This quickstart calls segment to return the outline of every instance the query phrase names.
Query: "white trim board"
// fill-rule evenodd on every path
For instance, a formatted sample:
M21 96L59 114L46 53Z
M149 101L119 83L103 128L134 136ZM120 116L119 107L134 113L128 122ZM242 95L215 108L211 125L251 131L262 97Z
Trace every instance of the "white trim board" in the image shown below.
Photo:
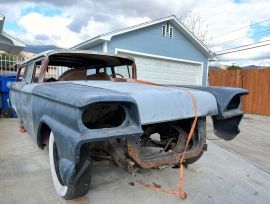
M128 50L117 48L115 48L115 54L119 54L119 52L132 54L136 55L149 57L156 58L164 59L174 61L185 62L187 63L200 64L200 65L204 63L203 62L188 60L184 60L184 59L168 57L160 55L156 55L147 53L134 51Z
M103 52L107 53L107 49L108 45L107 47L107 41L104 41L103 43L102 50L103 48Z
M140 52L129 50L117 48L115 48L115 54L123 53L136 55L141 56L155 58L167 60L172 61L187 63L196 64L201 66L201 84L203 84L203 77L204 63L199 61L188 60L184 60L184 59L168 57L160 55L156 55L142 52ZM136 61L135 62L136 64Z

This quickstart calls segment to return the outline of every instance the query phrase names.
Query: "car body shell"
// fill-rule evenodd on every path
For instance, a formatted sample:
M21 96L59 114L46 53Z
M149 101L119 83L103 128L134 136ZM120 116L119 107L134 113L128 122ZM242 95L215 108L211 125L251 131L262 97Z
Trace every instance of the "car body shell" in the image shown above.
M42 73L37 83L14 82L9 85L11 90L10 95L10 99L12 106L16 111L18 116L22 121L24 127L35 139L39 147L43 148L45 138L43 137L44 125L50 128L54 135L58 150L60 160L59 167L61 175L65 183L69 183L73 178L75 166L79 159L80 155L80 149L83 144L95 141L105 141L113 138L130 137L140 137L143 133L142 126L144 125L160 123L191 118L195 117L194 105L190 96L187 91L191 93L195 98L198 109L198 117L212 116L216 135L226 140L233 139L239 132L238 126L243 115L241 108L241 100L242 96L248 93L246 90L237 88L226 88L191 86L153 85L129 82L97 81L67 81L51 83L42 83L43 78ZM119 103L124 109L126 114L126 118L124 123L117 127L112 128L90 129L85 126L82 121L82 115L87 107L92 104L101 102L112 103ZM87 55L100 58L109 56L112 61L117 59L128 61L132 64L134 60L128 57L85 51L80 51L62 50L43 53L25 62L21 65L40 59L46 59L42 63L43 70L48 64L48 60L56 56L63 55L72 56ZM238 101L236 106L232 108L228 108L235 97Z

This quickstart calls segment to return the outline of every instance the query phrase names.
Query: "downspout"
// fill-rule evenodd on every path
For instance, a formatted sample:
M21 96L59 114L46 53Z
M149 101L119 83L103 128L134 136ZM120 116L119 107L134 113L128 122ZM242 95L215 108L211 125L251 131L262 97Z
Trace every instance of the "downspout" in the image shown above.
M208 58L207 63L207 71L206 75L207 73L206 78L206 86L209 86L209 62L212 62L217 61L217 57L216 59L215 55L214 53L212 58Z
M209 85L208 77L209 75L208 76L209 72L209 58L207 59L206 68L206 72L205 83L202 85L207 86Z
M109 42L105 40L103 43L103 52L106 53L107 53L108 49L108 45L107 47L108 43L106 42Z

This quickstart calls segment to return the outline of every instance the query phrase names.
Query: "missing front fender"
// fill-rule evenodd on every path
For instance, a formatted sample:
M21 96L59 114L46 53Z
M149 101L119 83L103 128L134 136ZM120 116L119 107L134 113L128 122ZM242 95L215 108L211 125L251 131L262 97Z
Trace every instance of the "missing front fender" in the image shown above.
M183 149L177 149L174 148L170 151L161 151L158 153L151 154L153 153L149 152L149 154L142 154L142 148L140 138L136 137L131 137L133 138L127 138L127 148L129 157L140 167L143 168L154 168L159 167L165 165L173 165L179 163L180 159L181 158L183 153ZM204 145L206 141L206 129L205 118L199 118L196 127L196 132L193 137L196 138L191 146L187 151L185 155L184 159L197 158L198 155L202 154Z

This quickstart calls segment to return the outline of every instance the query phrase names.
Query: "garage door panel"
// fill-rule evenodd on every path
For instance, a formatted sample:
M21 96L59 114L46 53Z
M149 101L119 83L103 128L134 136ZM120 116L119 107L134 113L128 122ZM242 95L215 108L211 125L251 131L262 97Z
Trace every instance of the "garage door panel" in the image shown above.
M173 84L184 85L182 84L191 85L189 84L196 85L202 85L202 68L201 64L183 62L179 61L163 59L161 58L138 55L126 53L122 53L134 57L137 66L137 78L141 80L152 81L150 82L165 84Z

